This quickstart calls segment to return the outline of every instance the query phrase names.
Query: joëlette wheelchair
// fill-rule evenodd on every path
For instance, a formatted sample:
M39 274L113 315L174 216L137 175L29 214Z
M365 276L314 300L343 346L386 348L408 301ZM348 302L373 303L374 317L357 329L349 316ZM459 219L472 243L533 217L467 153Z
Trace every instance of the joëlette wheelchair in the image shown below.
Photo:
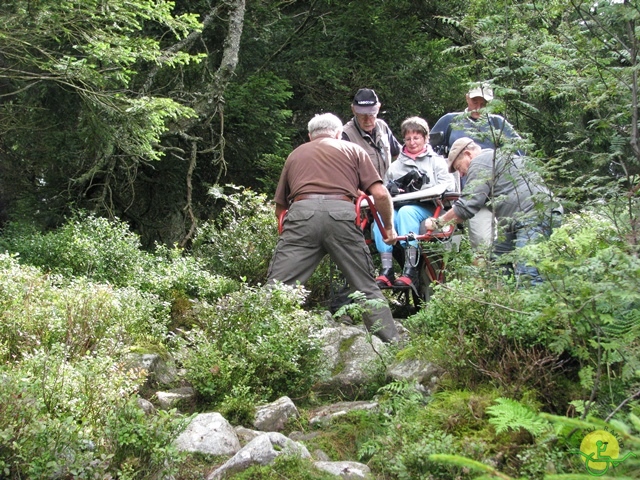
M441 230L433 231L426 231L423 221L419 232L413 232L408 235L400 236L393 252L395 260L403 267L405 260L404 249L401 245L406 242L416 240L418 244L418 262L416 266L419 274L418 281L411 286L397 286L383 287L384 290L392 290L394 295L398 297L400 302L408 306L412 303L415 308L429 301L433 291L433 284L444 283L448 252L457 252L461 239L461 234L456 225L448 225ZM396 195L392 198L394 206L409 202L414 203L429 203L433 205L433 216L437 218L445 213L460 196L460 192L448 192L442 185L414 192ZM376 222L384 236L384 230L376 210L375 205L370 197L363 195L356 202L356 216L358 225L365 233L366 240L369 245L373 244L370 233L373 222Z

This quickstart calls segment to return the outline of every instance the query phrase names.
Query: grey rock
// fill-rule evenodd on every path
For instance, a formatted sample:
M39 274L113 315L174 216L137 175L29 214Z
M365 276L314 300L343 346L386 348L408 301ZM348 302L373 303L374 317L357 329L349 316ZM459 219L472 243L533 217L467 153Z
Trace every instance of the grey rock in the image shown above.
M189 387L180 387L182 388L173 389L165 392L159 391L155 393L159 406L163 409L169 409L175 407L179 402L191 400L195 398L195 392L193 388Z
M175 444L178 450L193 452L199 452L208 454L229 456L234 454L240 450L241 446L237 435L233 428L226 419L216 412L198 414L176 440Z
M322 314L322 319L327 327L335 327L337 323L331 312L325 310Z
M348 398L355 398L359 393L361 387L372 382L384 367L380 357L386 350L386 346L377 336L368 336L363 326L353 326L339 325L335 327L328 327L321 330L319 336L323 344L323 353L327 363L327 368L330 373L329 377L321 381L316 385L315 390L323 392L339 391Z
M177 372L175 368L169 364L158 354L146 353L148 354L131 354L128 359L129 368L137 370L145 370L147 373L147 385L158 385L169 386L176 382L177 378Z
M431 363L424 360L416 359L410 359L408 360L397 361L390 365L387 371L388 376L395 380L415 380L421 383L425 383L425 381L430 381L432 377L442 374L442 369Z
M331 461L330 457L323 451L321 449L317 449L313 451L312 456L316 461L329 462Z
M372 479L371 472L368 466L357 462L343 461L339 462L315 461L314 466L319 469L340 477L346 480Z
M298 431L293 431L287 436L291 439L298 442L302 442L309 441L315 438L320 435L321 432L317 431L308 432L306 433Z
M310 458L311 456L307 449L303 445L296 442L277 432L267 432L255 438L239 451L231 458L207 477L207 480L216 480L224 478L229 475L242 471L253 465L266 465L270 463L279 455L294 455L304 458Z
M145 413L149 415L155 413L155 408L153 404L149 401L143 398L139 397L137 400L137 402L139 406Z
M318 408L310 411L309 414L309 421L310 425L320 425L329 423L335 418L344 415L353 410L375 410L379 407L377 402L361 401L355 401L351 402L340 402Z
M290 398L285 396L269 404L257 407L254 419L253 426L257 429L264 432L273 432L283 430L289 419L298 417L299 413L295 405Z
M236 426L234 429L242 445L245 445L251 441L258 436L263 434L264 432L259 431L250 429L242 426Z
M404 381L415 382L418 390L425 394L431 394L435 388L439 379L444 372L441 368L427 361L418 359L411 359L394 362L387 370L387 376L392 379L398 381Z

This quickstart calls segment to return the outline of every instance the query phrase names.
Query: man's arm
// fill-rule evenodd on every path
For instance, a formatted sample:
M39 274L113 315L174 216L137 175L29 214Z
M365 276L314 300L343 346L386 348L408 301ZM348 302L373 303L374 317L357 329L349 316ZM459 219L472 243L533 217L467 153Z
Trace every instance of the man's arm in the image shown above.
M276 202L275 212L276 218L278 218L279 219L281 214L288 209L287 206L277 203Z
M474 216L486 203L492 188L490 182L492 181L490 176L492 168L486 161L494 162L492 158L489 159L476 157L473 160L467 174L465 186L463 187L462 196L454 203L452 208L436 220L432 217L425 221L425 229L430 230L442 228L445 224L460 223Z
M456 223L462 223L464 220L456 214L453 207L442 216L437 219L433 217L429 218L425 221L425 227L428 231L440 229L446 225Z
M369 192L374 200L376 209L382 219L387 238L383 239L386 244L392 245L396 243L397 233L394 227L393 217L394 213L393 204L391 197L388 191L381 182L377 182L369 187Z
M395 160L399 155L402 149L402 146L390 130L389 129L389 134L390 152L393 160Z

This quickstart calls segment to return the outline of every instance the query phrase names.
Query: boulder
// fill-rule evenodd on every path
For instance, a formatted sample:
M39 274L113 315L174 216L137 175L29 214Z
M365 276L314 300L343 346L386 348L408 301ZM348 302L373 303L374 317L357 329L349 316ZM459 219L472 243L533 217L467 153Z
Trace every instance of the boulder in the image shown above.
M193 388L189 387L180 387L182 388L173 389L165 392L163 391L159 391L155 393L159 407L166 410L170 409L176 406L181 402L191 401L194 400L196 394Z
M198 414L176 440L175 444L178 450L203 453L215 455L228 456L232 455L239 451L241 447L237 434L229 423L223 416L216 412Z
M257 407L253 423L253 426L258 430L265 432L273 432L283 430L289 419L298 417L299 413L296 407L289 397L284 396L269 404Z
M320 425L330 423L332 419L344 415L353 410L375 410L379 407L377 402L363 401L354 401L350 402L346 401L344 402L340 402L318 408L309 412L309 421L310 425Z
M305 446L296 442L277 432L267 432L255 438L239 451L231 458L221 466L212 472L207 478L207 480L218 480L242 471L254 465L269 465L278 455L294 455L304 458L310 458L311 456Z
M332 392L339 391L347 398L356 398L362 387L373 382L380 373L383 366L380 355L386 351L386 346L378 337L368 335L363 326L351 326L335 324L336 326L323 328L318 334L323 344L323 351L330 374L329 378L319 382L313 389L323 392Z
M319 469L340 477L346 480L361 480L372 479L371 472L368 466L357 462L345 461L336 462L320 461L315 461L314 466Z

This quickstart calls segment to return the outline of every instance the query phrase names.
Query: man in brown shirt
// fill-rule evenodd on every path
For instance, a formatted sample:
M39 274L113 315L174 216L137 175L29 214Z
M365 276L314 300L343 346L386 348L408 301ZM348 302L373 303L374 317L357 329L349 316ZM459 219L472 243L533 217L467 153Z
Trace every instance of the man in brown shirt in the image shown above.
M393 208L391 198L365 150L357 145L340 140L342 133L342 122L334 114L316 115L308 124L309 137L311 141L296 148L287 159L275 194L276 216L287 210L282 233L278 241L269 269L268 277L269 283L277 280L290 285L306 282L327 253L345 276L352 290L362 292L367 300L379 300L379 306L368 308L364 318L366 327L386 342L397 340L398 333L386 300L374 280L373 263L362 232L355 224L356 215L353 203L360 189L371 195L384 224L388 244L395 243L397 235L393 227Z

